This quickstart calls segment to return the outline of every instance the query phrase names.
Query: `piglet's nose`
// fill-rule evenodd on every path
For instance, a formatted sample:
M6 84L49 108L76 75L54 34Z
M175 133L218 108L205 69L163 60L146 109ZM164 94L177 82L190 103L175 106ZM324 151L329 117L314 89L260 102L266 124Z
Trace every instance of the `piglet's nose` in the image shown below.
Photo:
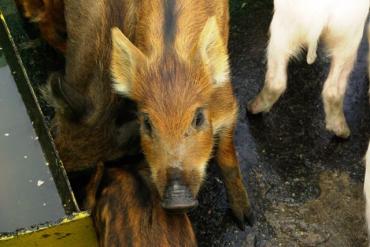
M161 204L163 208L172 213L184 213L188 211L188 210L197 206L199 202L195 199L194 199L192 194L189 188L181 183L180 183L178 179L173 179L175 180L170 181L168 185L166 186Z

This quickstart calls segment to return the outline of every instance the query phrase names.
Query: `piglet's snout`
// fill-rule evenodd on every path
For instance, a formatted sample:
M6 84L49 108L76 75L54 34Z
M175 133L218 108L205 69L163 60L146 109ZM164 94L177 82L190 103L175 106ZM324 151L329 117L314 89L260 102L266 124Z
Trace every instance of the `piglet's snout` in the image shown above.
M188 211L188 210L197 206L199 202L195 199L194 199L192 194L189 188L185 185L178 179L174 179L170 181L169 182L165 188L161 204L163 208L170 212L177 213L184 213Z

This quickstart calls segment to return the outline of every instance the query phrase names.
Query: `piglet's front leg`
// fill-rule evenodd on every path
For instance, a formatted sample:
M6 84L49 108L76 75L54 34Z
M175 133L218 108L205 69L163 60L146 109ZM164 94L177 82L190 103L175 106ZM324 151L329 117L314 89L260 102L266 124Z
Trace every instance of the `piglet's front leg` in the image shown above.
M248 196L247 192L243 183L239 165L236 155L233 140L234 127L225 129L220 133L219 144L217 154L217 161L222 173L230 206L240 228L244 230L244 224L246 220L250 226L253 224L253 215Z

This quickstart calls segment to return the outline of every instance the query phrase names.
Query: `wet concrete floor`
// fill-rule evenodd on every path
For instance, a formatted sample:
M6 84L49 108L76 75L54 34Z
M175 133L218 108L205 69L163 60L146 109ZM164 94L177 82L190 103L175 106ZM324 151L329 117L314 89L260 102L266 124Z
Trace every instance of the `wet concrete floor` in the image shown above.
M236 145L245 183L249 192L257 220L255 225L242 231L236 227L227 209L227 204L221 178L215 165L211 164L208 179L200 194L200 207L191 214L200 246L334 246L338 247L351 246L357 247L366 246L367 237L365 232L364 211L364 199L362 193L364 170L363 160L370 134L370 114L367 93L368 86L367 67L367 45L364 39L361 45L356 65L350 79L345 101L345 114L352 133L350 139L345 141L336 138L325 130L323 105L320 96L323 83L327 75L330 61L320 49L319 58L313 65L307 65L305 59L290 62L289 71L288 90L268 113L256 116L246 113L245 106L257 93L263 85L266 64L265 57L265 49L268 38L268 28L272 15L272 1L247 1L233 0L231 7L232 18L231 23L230 48L234 89L240 103L240 118L236 132Z

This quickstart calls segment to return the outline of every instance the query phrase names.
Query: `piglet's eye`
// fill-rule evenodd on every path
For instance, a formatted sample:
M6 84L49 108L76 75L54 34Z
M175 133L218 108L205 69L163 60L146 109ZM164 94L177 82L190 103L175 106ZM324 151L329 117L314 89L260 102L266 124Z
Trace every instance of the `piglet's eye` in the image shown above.
M143 118L142 125L143 128L150 136L152 132L152 124L149 118L148 114L143 114Z
M201 128L204 125L205 121L204 109L202 108L198 108L195 113L194 118L192 123L193 127L199 129L197 128Z

